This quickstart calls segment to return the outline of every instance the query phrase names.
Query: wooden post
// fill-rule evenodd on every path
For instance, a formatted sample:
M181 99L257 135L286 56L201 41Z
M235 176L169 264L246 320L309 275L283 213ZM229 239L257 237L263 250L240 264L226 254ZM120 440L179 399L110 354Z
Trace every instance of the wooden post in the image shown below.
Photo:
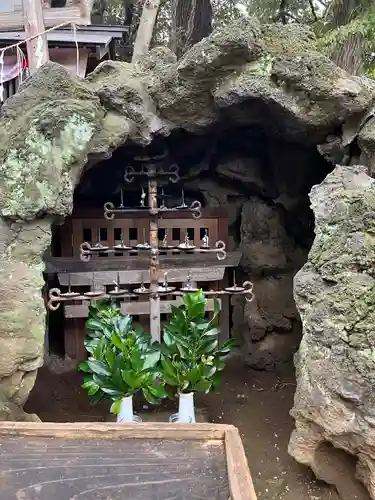
M149 197L150 221L149 243L151 247L150 276L151 295L150 298L150 332L153 341L161 342L160 323L160 297L158 292L159 284L159 271L158 228L158 215L157 192L156 165L153 164L148 167L149 181Z
M33 37L45 31L44 25L42 4L42 0L23 0L23 9L25 32L26 38ZM27 49L28 61L30 73L33 74L45 63L49 60L48 44L46 35L41 35L34 38L26 43Z

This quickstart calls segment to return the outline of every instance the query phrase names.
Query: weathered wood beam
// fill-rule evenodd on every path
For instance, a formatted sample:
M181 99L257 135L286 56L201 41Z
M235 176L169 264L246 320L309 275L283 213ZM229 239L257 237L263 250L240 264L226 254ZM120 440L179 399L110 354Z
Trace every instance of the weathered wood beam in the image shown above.
M183 283L186 279L189 273L193 281L202 282L208 282L221 281L224 275L225 267L197 268L192 268L188 267L182 268L172 268L168 270L168 283ZM95 285L102 286L112 285L114 280L120 279L120 283L124 284L124 289L128 285L133 285L140 284L142 280L146 284L150 283L150 270L143 271L135 270L125 271L120 268L115 271L101 271L95 272ZM61 286L68 286L70 281L71 286L90 286L92 283L92 272L80 272L76 273L59 273L58 278ZM159 270L157 281L163 281L163 270Z
M149 259L148 255L135 256L100 258L93 258L88 262L83 262L77 257L47 257L46 262L46 274L65 273L72 273L108 271L117 271L136 270L143 271L148 269L149 265ZM212 267L221 267L225 268L238 266L242 255L239 251L227 252L227 258L222 261L218 261L215 254L202 254L198 260L196 254L160 256L160 265L161 269L166 270L178 268L187 268L192 269L197 268L206 269Z
M23 0L23 10L25 35L26 39L33 37L45 31L43 19L42 2L41 0ZM49 56L48 43L46 35L41 35L26 42L28 61L30 74L34 74L39 68L49 60Z
M140 302L121 303L120 307L123 314L138 315L150 315L151 312L149 300L148 301ZM64 310L66 318L86 318L88 315L88 304L72 305L65 305ZM160 314L171 314L171 305L177 306L181 304L183 299L177 298L176 300L170 301L160 301ZM207 299L206 310L210 312L214 311L214 299ZM220 299L216 299L220 301Z
M129 424L123 423L120 425L116 423L75 423L23 422L0 422L0 436L11 437L25 436L32 437L44 437L78 439L140 439L143 441L147 439L190 440L198 440L202 439L213 440L218 439L223 440L226 432L234 427L230 425L220 424L192 424L150 423Z
M63 23L74 22L78 24L85 25L91 24L91 6L85 1L82 5L60 8L49 8L44 6L43 11L44 24L45 28L50 28ZM11 11L13 12L0 13L0 31L9 30L23 30L24 26L23 11Z

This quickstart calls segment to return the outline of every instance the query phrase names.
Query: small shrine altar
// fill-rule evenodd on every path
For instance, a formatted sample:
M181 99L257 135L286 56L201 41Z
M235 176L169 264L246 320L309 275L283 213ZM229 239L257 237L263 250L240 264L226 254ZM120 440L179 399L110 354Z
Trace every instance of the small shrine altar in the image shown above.
M172 305L179 305L183 293L190 293L202 287L208 299L207 314L213 314L215 297L221 301L220 324L222 342L230 338L230 294L244 294L247 301L252 299L252 283L237 285L234 270L239 264L241 253L237 251L229 251L228 224L226 210L220 209L204 208L198 200L189 205L185 203L184 191L181 189L181 203L176 207L168 207L164 198L164 188L158 193L157 179L165 177L175 183L179 181L178 168L173 166L166 170L158 163L158 157L142 163L139 170L129 167L125 170L125 182L132 182L136 176L145 176L148 180L148 204L143 187L139 207L125 207L123 189L119 194L119 205L107 201L102 210L76 207L72 214L57 231L58 248L54 248L46 263L46 271L49 285L47 301L51 316L62 307L64 319L64 337L65 355L77 362L87 358L83 342L86 334L84 326L90 301L106 297L116 301L124 313L132 315L134 322L140 324L157 342L161 340L163 323L168 320ZM158 197L161 201L158 207Z

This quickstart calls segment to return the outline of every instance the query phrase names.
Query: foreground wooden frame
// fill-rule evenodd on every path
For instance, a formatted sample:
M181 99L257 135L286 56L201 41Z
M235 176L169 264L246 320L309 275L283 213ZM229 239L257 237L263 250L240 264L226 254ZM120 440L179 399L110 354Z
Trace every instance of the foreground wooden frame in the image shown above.
M251 476L241 438L238 429L232 425L214 424L182 424L154 423L128 424L106 423L34 423L12 422L0 422L0 443L2 437L40 437L74 439L104 439L115 440L122 439L163 440L187 440L210 441L221 441L225 447L226 455L228 479L231 496L230 500L257 500Z

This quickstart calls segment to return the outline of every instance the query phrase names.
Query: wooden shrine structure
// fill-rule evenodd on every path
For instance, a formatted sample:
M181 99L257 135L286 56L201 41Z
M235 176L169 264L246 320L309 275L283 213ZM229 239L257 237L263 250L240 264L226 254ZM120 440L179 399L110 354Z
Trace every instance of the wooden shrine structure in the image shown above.
M65 353L69 358L80 361L87 357L83 342L86 334L84 326L88 313L88 302L81 294L95 289L107 292L113 288L114 282L118 281L130 291L129 295L119 299L122 312L132 315L135 321L149 331L150 315L149 297L133 293L141 284L150 285L150 258L147 252L135 248L144 241L144 235L149 233L150 217L148 211L140 210L119 214L112 220L103 219L103 211L95 209L76 209L71 216L58 230L57 239L60 243L47 261L46 270L51 281L56 277L58 285L63 293L69 291L81 293L80 299L64 304L64 331ZM182 213L166 212L158 222L158 229L160 256L159 282L163 281L164 273L167 273L168 283L176 287L181 287L186 281L188 277L205 291L216 290L228 285L231 276L227 268L237 268L242 254L237 251L227 253L225 260L218 260L214 253L204 253L199 256L177 249L186 232L194 246L198 247L204 235L208 234L211 241L223 241L228 249L228 223L226 211L222 209L202 209L202 217L194 220L189 212ZM122 243L133 249L128 252L94 253L88 262L81 261L81 246L84 241L94 246L99 236L102 246L113 248ZM221 303L220 324L222 341L229 339L230 323L230 302L228 294L220 297ZM180 303L181 297L171 294L162 294L160 300L161 326L167 320L172 306ZM173 252L163 251L163 239L167 229L169 247L175 247ZM209 297L207 310L213 312L213 299Z
M52 0L43 0L43 5L30 14L26 13L23 4L23 0L0 0L0 51L13 46L13 49L5 51L1 65L3 93L3 100L7 99L17 92L20 83L31 73L35 72L35 53L38 36L34 40L34 47L30 47L30 42L22 44L22 41L41 32L49 31L43 35L44 47L43 64L48 59L64 66L73 74L83 78L95 69L102 60L116 60L116 45L126 38L129 28L125 26L117 26L92 24L92 0L60 0L57 4ZM24 60L21 62L15 46L18 44L24 54ZM29 19L28 16L33 16L40 14L38 18ZM30 23L34 31L30 32Z
M74 22L78 24L85 25L91 24L91 16L93 0L68 0L57 2L60 7L54 7L54 0L38 0L42 5L42 11L44 26L46 28L50 28L57 25L69 22ZM0 5L0 31L11 30L23 30L25 22L24 17L24 4L23 0L1 0ZM34 0L30 3L34 3Z
M48 287L48 309L56 312L63 305L64 339L65 353L69 358L79 361L86 359L84 340L86 334L84 326L90 301L102 298L110 298L118 303L123 313L132 315L151 335L154 341L161 342L163 322L167 321L173 305L179 305L183 295L202 288L207 298L206 314L213 314L215 297L221 302L220 326L222 342L230 337L229 294L243 294L248 301L253 300L252 285L249 281L238 287L233 272L229 284L226 269L238 267L241 256L241 252L228 252L228 223L226 210L203 208L199 200L186 205L183 188L181 192L181 205L168 207L165 201L164 186L166 181L175 184L180 181L178 165L167 165L169 155L165 152L158 156L133 158L137 167L127 166L124 172L124 182L130 184L138 177L148 179L148 202L143 187L139 207L125 207L122 186L120 203L117 207L111 202L104 203L103 210L76 208L53 238L60 244L52 246L52 253L47 262ZM161 204L158 205L158 179L161 184Z

